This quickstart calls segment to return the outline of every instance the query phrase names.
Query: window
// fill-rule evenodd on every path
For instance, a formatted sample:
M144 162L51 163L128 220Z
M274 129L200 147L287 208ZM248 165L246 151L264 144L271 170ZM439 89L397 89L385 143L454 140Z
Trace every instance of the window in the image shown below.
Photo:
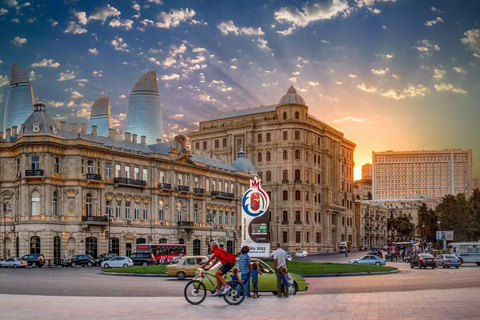
M137 220L139 219L139 209L138 204L135 204L134 211L134 219Z
M85 212L86 216L92 216L93 214L93 198L91 193L88 193L86 196L86 201Z
M112 218L113 217L112 213L113 214L112 202L111 200L107 200L106 203L106 213L108 218Z
M283 150L283 160L288 160L288 154L287 150Z
M56 173L60 173L60 160L57 156L54 160L54 172ZM17 171L19 171L18 169L17 167ZM19 167L19 164L18 165Z
M219 225L222 225L223 223L223 216L222 212L219 212Z
M135 180L139 180L140 178L139 173L139 169L138 167L134 167L134 178Z
M258 162L262 162L262 154L260 151L257 155L257 160Z
M55 216L58 215L58 195L56 191L53 194L53 213Z
M295 190L295 199L296 201L300 201L301 199L301 195L299 194L301 194L300 190Z
M180 201L178 202L177 202L176 206L177 222L181 222L182 220L182 205Z
M295 180L300 180L300 170L295 170Z
M117 205L115 209L116 211L116 218L119 219L121 218L121 202L117 201L117 202L116 206Z
M125 218L127 219L131 219L131 202L126 202L125 211Z
M271 140L271 133L266 133L266 142L270 142Z
M125 178L129 179L130 177L130 166L125 166Z
M267 151L266 156L266 161L271 161L271 155L270 151Z
M288 180L288 170L283 170L282 179L283 180Z
M225 138L223 138L222 142L222 146L225 147L227 147L227 139Z
M165 175L163 171L160 171L160 181L161 183L165 183L166 182Z
M300 160L300 151L301 150L297 149L295 151L295 160Z
M297 110L295 113L295 119L299 119L299 113Z
M284 201L288 201L288 192L289 191L285 190L283 192L283 199Z
M215 146L215 148L219 148L219 141L217 138L214 142Z
M81 159L81 173L84 174L85 172L85 160L83 159Z
M117 164L115 166L115 177L120 177L121 173L121 165Z
M20 172L21 170L21 162L20 158L17 158L16 164L16 168L17 172Z
M164 217L164 207L163 202L161 199L159 202L159 221L163 221L165 220Z
M283 221L287 222L288 220L288 211L283 211L282 216L282 221Z
M207 149L207 141L203 141L203 148L204 150Z
M283 231L282 234L282 241L283 243L287 243L288 241L288 233L287 231Z
M143 175L142 179L146 181L148 181L148 169L143 169Z
M307 232L306 235L306 242L309 243L310 241L310 232Z
M87 165L87 173L91 174L95 173L94 168L94 161L92 160L88 160Z
M309 201L309 193L307 190L305 193L305 201L309 202L307 201Z
M97 174L100 175L101 173L101 162L99 161L97 161Z
M271 171L267 171L266 174L266 181L271 181Z
M31 168L32 170L36 170L40 169L40 161L39 156L32 156L31 159Z
M316 241L317 243L321 243L321 234L322 233L318 232L316 234Z
M148 220L148 207L147 209L146 204L143 210L143 220Z
M295 131L295 140L299 140L300 138L300 131Z
M198 208L196 203L194 206L194 212L193 216L194 220L194 223L198 223Z
M262 142L262 134L258 134L257 137L257 142L260 143Z
M283 131L283 140L288 140L288 132L287 131Z
M233 212L231 214L231 225L234 226L235 226L235 216Z
M300 211L295 211L295 221L301 221L301 215Z
M196 142L195 144L195 148L198 149L200 149L199 144L199 142Z
M30 239L30 254L40 254L41 252L41 246L40 237L38 236L32 236Z
M308 224L309 222L309 214L308 210L305 214L305 220Z
M301 233L300 231L296 231L296 243L300 243L301 241Z
M285 111L283 114L283 120L286 120L287 118L287 114Z
M106 178L111 178L112 170L112 164L110 163L106 163Z

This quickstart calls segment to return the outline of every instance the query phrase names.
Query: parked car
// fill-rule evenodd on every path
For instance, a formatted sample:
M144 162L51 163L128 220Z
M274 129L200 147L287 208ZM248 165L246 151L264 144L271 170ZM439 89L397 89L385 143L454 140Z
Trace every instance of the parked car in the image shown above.
M251 258L252 262L259 262L259 269L263 274L259 276L258 287L259 292L271 292L276 295L276 284L277 282L276 275L273 269L266 263L264 261L257 258ZM302 276L289 272L294 281L294 285L289 285L289 294L294 295L299 291L307 291L309 285ZM212 277L221 266L221 263L217 263L217 264L207 271L201 268L198 268L194 279L198 277L201 272L205 272L209 273ZM216 282L204 281L203 283L208 291L214 292L215 288ZM229 280L231 279L231 270L226 275L226 279ZM235 266L239 268L239 261L237 257ZM253 290L252 283L251 284L251 291ZM239 274L239 278L242 276Z
M361 245L358 249L358 251L363 251L361 252L365 251L368 251L369 249L369 247L365 245Z
M349 260L349 264L353 264L372 265L385 265L386 263L386 259L381 258L375 255L366 255L358 259Z
M176 264L182 259L183 255L177 255L179 256L175 256L167 262L170 264Z
M0 268L3 267L7 267L5 268L11 267L15 268L22 267L27 267L28 265L27 261L21 260L15 257L10 257L12 258L8 258L2 261L0 261Z
M306 251L302 250L298 251L297 251L295 255L297 257L307 257L308 253Z
M419 254L414 257L414 258L410 260L410 267L413 268L416 266L420 268L425 268L428 266L432 267L432 269L436 268L436 260L432 255L428 254Z
M92 267L94 263L93 257L90 255L75 255L65 263L66 268L67 267L72 266L70 267L75 267L78 265Z
M106 254L102 254L98 256L94 259L94 265L100 266L102 261L108 260L119 255L115 254L116 253L108 253Z
M26 261L28 265L32 266L34 268L38 267L41 268L45 263L45 258L43 254L27 254L29 255L24 255L21 259L21 260Z
M133 261L128 257L124 256L118 256L110 259L111 260L106 260L101 262L101 267L106 269L110 268L121 267L130 267L134 265Z
M290 261L292 260L292 256L287 252L286 253L286 258L289 262ZM273 258L273 257L275 250L271 250L270 253L270 258L274 259Z
M373 251L369 252L365 255L369 255L378 256L380 258L384 258L383 255L384 254L380 251Z
M138 252L133 254L132 254L128 257L133 261L134 265L141 265L143 266L152 265L156 263L155 256L150 252Z
M186 277L192 277L195 275L197 268L199 268L201 264L207 261L206 256L184 256L175 264L171 264L166 267L166 272L169 276L176 277L180 280L184 279Z
M438 266L442 266L444 268L448 268L452 267L459 268L459 267L462 263L460 259L456 256L452 254L443 254L438 257L436 265Z

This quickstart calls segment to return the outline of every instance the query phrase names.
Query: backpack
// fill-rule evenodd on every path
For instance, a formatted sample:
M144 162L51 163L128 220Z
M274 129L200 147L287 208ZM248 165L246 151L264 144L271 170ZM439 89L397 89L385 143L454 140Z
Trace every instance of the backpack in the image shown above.
M289 273L287 273L286 276L287 281L289 285L293 285L294 283L293 279Z

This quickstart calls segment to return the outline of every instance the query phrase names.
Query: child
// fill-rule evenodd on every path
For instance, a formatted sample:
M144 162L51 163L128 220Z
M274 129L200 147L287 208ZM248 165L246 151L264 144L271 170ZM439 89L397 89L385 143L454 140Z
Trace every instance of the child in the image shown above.
M239 268L238 267L234 267L232 270L231 280L240 282L240 280L238 276L239 270ZM236 289L237 285L235 284L231 284L233 290L232 291L232 292L236 292ZM234 295L233 300L234 301L236 301L236 297Z
M288 278L292 278L288 275L287 269L286 267L282 267L280 270L281 274L281 281L282 295L283 293L285 297L288 297L289 295L289 288L290 279Z
M260 270L259 271L259 266L258 262L253 262L252 265L252 269L251 274L252 278L253 296L253 298L257 298L259 297L258 292L258 277L259 273L260 275L262 274Z

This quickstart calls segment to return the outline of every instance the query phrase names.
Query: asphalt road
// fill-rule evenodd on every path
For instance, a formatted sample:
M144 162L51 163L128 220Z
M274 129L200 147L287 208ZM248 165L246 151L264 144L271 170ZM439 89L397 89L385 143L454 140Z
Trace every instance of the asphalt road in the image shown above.
M46 267L33 269L29 267L25 269L0 269L0 294L23 294L65 296L94 296L127 297L181 297L187 280L182 281L172 278L161 278L110 276L100 274L100 267L91 267L62 268L56 267L50 268ZM320 294L388 292L452 288L480 288L480 268L473 264L464 264L458 269L410 269L409 264L401 262L388 262L387 265L398 267L400 272L395 274L346 277L312 278L306 278L310 285L308 292L298 293L303 295ZM341 262L346 263L349 259L361 257L362 253L353 253L347 258L339 254L311 255L304 260L323 262Z

